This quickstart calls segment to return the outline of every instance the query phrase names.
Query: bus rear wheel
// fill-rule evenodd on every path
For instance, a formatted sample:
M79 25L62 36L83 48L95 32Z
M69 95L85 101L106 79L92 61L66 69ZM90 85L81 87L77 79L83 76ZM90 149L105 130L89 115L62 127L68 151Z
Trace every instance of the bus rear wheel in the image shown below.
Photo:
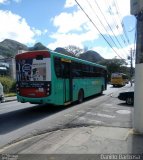
M102 84L101 89L100 95L101 94L102 95L103 94L104 86Z
M78 103L82 103L84 99L84 93L82 89L81 89L78 94Z

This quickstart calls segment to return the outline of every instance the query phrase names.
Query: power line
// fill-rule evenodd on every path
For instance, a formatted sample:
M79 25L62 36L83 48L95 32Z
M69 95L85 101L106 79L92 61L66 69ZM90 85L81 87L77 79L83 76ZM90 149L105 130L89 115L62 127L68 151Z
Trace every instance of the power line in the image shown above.
M123 35L125 36L122 35L120 35L119 26L117 21L115 17L113 17L113 19L114 25L117 30L118 31L121 38L123 41L125 46L125 42L127 46L127 43L128 42L129 45L128 38L125 37L127 36ZM108 9L108 10L111 16L113 13L112 12L112 8L106 0L107 7L108 6L109 6ZM120 19L121 19L121 15L119 19L119 20L121 24L122 30L123 28L123 33L126 34L124 33L125 31L122 24L122 23ZM119 13L117 7L116 10L116 14L117 12L119 17ZM124 40L127 39L127 41L126 43L126 40ZM115 2L114 5L115 7ZM125 38L124 37L126 38L124 39Z
M128 44L130 43L127 33L125 28L124 23L125 22L121 21L122 17L121 19L121 14L120 14L118 5L117 1L115 1L113 0L114 4L115 7L118 14L121 25L123 29L124 34L127 40Z
M101 9L96 0L93 1L97 4L96 5L100 11L105 20L107 24L114 36L116 40L122 49L122 47L123 47L118 39L114 33L111 27L103 13ZM118 47L117 46L117 48L118 48ZM126 54L127 54L127 53L126 52Z
M80 8L84 13L86 16L97 30L103 38L108 44L117 55L122 59L125 59L121 57L112 46L105 37L100 31L98 28L89 16L81 6L77 1L78 0L75 0L75 1Z
M113 39L108 32L108 30L107 30L102 22L99 17L94 11L93 8L89 2L90 1L87 1L90 7L93 11L100 22L103 27L109 35L109 36L116 47L118 48L118 47L114 41Z
M124 43L125 45L126 41L127 40L125 40L123 35L120 35L118 22L117 21L114 16L113 19L113 20L115 28L118 30L120 36ZM112 9L110 5L109 6L109 12L111 16L112 14ZM121 26L122 28L122 25Z
M118 0L112 0L114 1L114 5L117 11L121 24L121 25L123 29L124 34L127 40L128 44L130 44L130 42L127 34L123 20L121 20L122 18L120 17L122 17L119 11L119 7L117 1ZM137 36L136 38L137 34L136 36L137 31L135 30L134 41L134 46L132 52L132 60L135 60L133 59L135 56L135 52L136 44L135 46L136 42L136 40ZM136 25L135 24L135 29L136 29ZM130 30L130 32L131 32L131 31Z

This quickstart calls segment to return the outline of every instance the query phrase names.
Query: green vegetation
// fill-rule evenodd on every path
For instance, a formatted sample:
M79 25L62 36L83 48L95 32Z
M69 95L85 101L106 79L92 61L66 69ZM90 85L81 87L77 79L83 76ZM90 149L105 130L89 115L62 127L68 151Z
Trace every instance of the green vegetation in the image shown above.
M127 75L128 75L129 79L130 77L130 67L127 67L127 64L124 59L120 59L114 58L112 59L105 59L99 62L100 64L106 66L108 71L108 80L109 82L111 78L111 74L117 72L123 73ZM133 71L134 73L134 70Z
M11 97L16 96L16 93L10 92L12 93L9 93L5 94L5 97Z
M14 80L9 77L0 77L0 81L2 84L4 89L4 93L7 94L12 92L13 93L17 92L16 91L16 84L15 80Z

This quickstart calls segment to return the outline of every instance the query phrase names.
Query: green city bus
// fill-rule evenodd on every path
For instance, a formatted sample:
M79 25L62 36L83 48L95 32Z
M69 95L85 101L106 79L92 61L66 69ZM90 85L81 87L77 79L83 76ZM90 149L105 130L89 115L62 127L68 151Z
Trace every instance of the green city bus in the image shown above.
M76 101L80 102L79 103L83 102L84 98L97 94L102 93L106 89L107 85L107 72L106 67L101 65L97 64L59 53L49 50L44 50L42 51L32 51L26 52L16 55L15 60L16 58L16 76L17 82L16 86L17 90L17 100L22 103L29 102L33 104L47 104L62 105L66 105Z

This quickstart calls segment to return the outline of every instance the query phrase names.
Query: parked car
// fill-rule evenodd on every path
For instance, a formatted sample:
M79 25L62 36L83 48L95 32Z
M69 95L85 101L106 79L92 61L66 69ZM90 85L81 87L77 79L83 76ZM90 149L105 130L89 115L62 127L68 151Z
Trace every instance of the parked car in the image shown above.
M0 103L5 102L4 94L3 90L3 86L0 81Z
M118 97L118 99L125 101L126 101L126 104L131 105L135 104L134 103L134 91L129 91L131 92L121 92Z

